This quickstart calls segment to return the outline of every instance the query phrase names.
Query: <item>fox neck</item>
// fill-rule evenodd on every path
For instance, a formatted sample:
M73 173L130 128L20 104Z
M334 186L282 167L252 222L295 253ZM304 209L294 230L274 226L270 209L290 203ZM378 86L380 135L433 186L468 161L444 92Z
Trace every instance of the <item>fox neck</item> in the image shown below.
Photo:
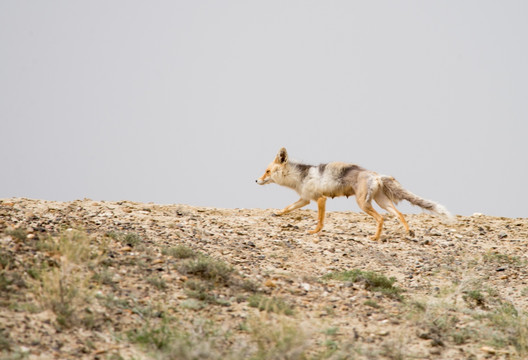
M300 165L293 163L286 163L282 171L282 176L278 177L279 178L274 181L279 185L288 187L300 193L300 189L302 186L303 174L299 171L298 166Z

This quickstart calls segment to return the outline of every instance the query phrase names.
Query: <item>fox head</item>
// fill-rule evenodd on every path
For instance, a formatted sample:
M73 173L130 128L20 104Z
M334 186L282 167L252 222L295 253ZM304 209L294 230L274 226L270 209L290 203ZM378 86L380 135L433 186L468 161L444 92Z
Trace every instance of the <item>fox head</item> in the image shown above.
M280 179L285 176L284 171L288 163L288 156L287 152L285 148L281 148L273 161L270 163L265 172L260 178L256 180L257 184L262 185L279 182L280 184Z

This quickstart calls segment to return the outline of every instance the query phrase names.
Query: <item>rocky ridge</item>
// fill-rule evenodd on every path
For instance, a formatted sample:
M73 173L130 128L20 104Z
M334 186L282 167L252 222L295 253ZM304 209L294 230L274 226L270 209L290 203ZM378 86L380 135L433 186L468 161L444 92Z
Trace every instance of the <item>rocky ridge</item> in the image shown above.
M319 235L308 235L316 221L316 212L302 209L282 217L272 216L272 210L203 208L188 206L83 200L59 202L15 198L0 200L0 358L194 359L480 359L487 358L528 359L528 219L496 218L478 214L468 217L457 216L455 224L445 225L431 214L406 215L415 236L406 236L396 219L387 215L381 242L370 241L375 222L367 215L351 212L329 212L324 230Z

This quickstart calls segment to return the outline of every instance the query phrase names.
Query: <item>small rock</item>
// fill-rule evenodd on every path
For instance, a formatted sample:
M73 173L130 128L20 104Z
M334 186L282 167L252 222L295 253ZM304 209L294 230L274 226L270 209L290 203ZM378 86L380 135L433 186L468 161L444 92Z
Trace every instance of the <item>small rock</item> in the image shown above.
M439 347L443 347L445 345L443 341L439 338L435 338L431 339L431 346Z
M301 283L300 285L302 289L306 291L310 291L311 287L308 283Z
M493 348L488 346L482 346L480 350L489 354L493 355L497 353L496 349Z
M274 282L270 279L269 279L265 281L264 286L271 288L273 288L277 287L276 283Z
M504 233L500 233L498 236L499 239L503 239L507 237L508 236L507 234L503 232Z
M440 355L441 353L441 349L437 347L433 348L428 352L432 355Z

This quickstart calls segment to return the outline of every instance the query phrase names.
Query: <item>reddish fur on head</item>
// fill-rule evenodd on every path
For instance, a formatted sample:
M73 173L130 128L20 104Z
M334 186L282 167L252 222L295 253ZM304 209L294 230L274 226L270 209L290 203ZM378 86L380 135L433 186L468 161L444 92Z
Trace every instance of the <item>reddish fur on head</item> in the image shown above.
M273 175L280 171L288 161L288 156L287 152L285 148L281 148L273 161L269 165L266 170L264 174L258 179L256 181L259 185L263 185L274 182Z

